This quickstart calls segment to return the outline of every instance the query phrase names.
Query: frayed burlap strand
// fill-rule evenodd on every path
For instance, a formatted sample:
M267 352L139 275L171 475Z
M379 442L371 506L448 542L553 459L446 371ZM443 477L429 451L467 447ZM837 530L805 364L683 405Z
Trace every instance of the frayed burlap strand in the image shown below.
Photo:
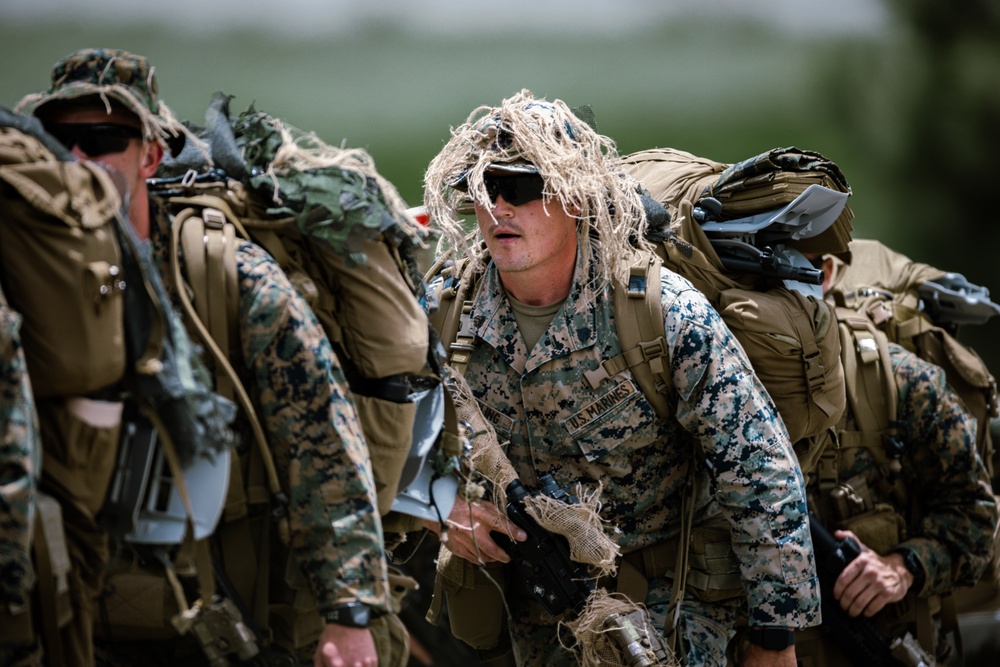
M464 377L449 367L445 375L447 385L454 401L459 422L467 425L470 431L471 450L468 460L470 478L476 473L490 483L492 487L491 491L497 505L502 508L506 503L505 489L510 482L518 477L500 446L495 430L484 417Z
M576 493L580 503L568 504L544 495L529 496L524 501L526 513L530 516L542 527L550 532L566 537L570 548L570 556L573 561L590 565L595 569L595 576L610 576L616 572L616 560L620 553L618 545L605 534L599 514L600 504L598 499L601 492L601 486L588 493L584 491L581 485L577 485Z
M574 651L581 667L626 667L632 663L618 644L612 637L611 632L605 625L606 620L613 614L625 616L643 608L622 595L609 593L604 588L597 588L590 596L580 614L572 620L562 622L572 633L576 642L573 646L562 645L566 650ZM660 663L660 667L680 667L681 663L672 657L666 662Z
M332 167L354 172L376 182L388 207L404 232L414 237L421 237L419 224L407 210L407 205L393 184L382 176L377 170L372 156L364 149L335 147L328 144L311 132L305 133L296 138L289 126L279 119L274 118L269 121L282 138L282 144L276 152L267 172L274 183L276 201L280 201L277 175L288 172L295 172Z
M467 206L470 200L490 211L492 207L482 179L492 163L531 162L546 181L547 206L559 206L578 219L586 235L593 238L603 260L598 278L606 282L613 277L622 275L635 245L645 245L646 214L639 198L638 183L621 169L616 146L610 138L599 134L573 114L564 102L536 100L529 90L523 90L496 107L482 106L474 110L464 124L452 130L450 140L430 164L425 174L425 203L432 223L442 231L439 253L454 249L459 256L468 253L474 261L484 265L489 258L476 240L477 231L467 236L458 215L458 210ZM464 179L466 192L451 187Z

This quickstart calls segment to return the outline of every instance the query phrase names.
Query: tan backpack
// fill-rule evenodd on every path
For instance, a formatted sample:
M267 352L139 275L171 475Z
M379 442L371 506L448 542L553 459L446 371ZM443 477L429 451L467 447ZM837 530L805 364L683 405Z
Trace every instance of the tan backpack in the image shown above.
M22 336L33 343L24 349L35 396L40 397L82 395L111 385L123 378L126 366L123 297L124 283L114 219L122 201L109 175L97 165L59 157L36 136L5 125L0 117L0 263L0 279L12 307L24 316Z
M838 304L866 314L890 339L924 359L944 369L949 384L959 395L978 422L977 441L980 454L993 481L1000 473L1000 462L990 434L990 420L1000 415L996 380L978 354L957 338L960 323L974 324L1000 313L1000 307L989 301L989 293L966 283L951 302L947 301L947 273L932 266L914 261L874 240L855 240L850 243L851 263L836 259L829 293ZM956 308L968 308L972 305L972 312L956 313ZM945 287L944 291L934 289L935 284Z
M281 523L281 489L260 417L234 366L239 354L237 245L247 239L263 247L277 262L317 316L343 364L368 445L385 532L402 533L418 528L420 520L400 507L397 496L423 477L429 479L428 506L446 516L458 482L454 474L462 447L453 407L440 379L440 367L431 351L428 321L419 303L420 277L414 278L400 236L389 228L397 211L383 200L374 179L365 179L345 166L281 183L288 188L265 195L255 188L251 167L228 165L234 179L221 170L167 163L161 177L148 182L155 225L169 234L170 275L186 313L186 322L206 348L219 391L236 399L249 423L255 445L231 469L229 493L222 521L211 539L226 563L224 571L207 566L230 584L224 594L243 605L241 616L260 635L290 650L314 641L323 626L303 573L295 567ZM143 638L173 635L167 612L143 620L129 614L129 595L139 599L141 586L152 587L169 603L170 592L162 583L163 573L128 565L114 576L128 591L107 604L113 632ZM343 224L345 231L374 219L385 228L348 236L344 247L334 247L322 230L338 212L309 206L309 195L293 188L312 179L325 181L323 197L345 206L331 226ZM279 134L266 129L278 120L247 111L263 145ZM283 544L267 540L268 528L251 517L276 516ZM263 178L266 185L279 178L276 170ZM425 458L414 458L415 442ZM429 400L409 399L418 394Z
M735 165L726 165L671 149L656 149L625 156L623 167L673 215L667 228L651 221L651 240L658 241L657 250L665 266L686 278L710 300L743 347L756 372L779 410L804 470L809 470L831 438L831 427L836 424L846 405L843 370L840 359L840 342L831 308L820 298L803 296L762 272L742 270L726 263L696 218L696 206L712 193L720 198L722 218L777 210L793 202L810 184L850 191L842 177L831 177L832 168L818 154L792 149L776 150ZM842 237L850 231L849 209L821 234L803 241L789 240L785 243L825 247L835 253L847 248ZM824 164L824 170L815 171L816 163ZM789 161L802 171L789 168ZM793 271L809 272L809 267Z

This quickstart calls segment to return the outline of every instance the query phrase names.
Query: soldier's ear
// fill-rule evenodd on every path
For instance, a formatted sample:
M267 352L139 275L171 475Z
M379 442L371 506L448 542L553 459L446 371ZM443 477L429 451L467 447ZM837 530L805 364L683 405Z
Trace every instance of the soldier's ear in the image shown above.
M144 180L152 177L155 173L159 165L163 158L164 152L163 146L157 141L143 143L143 152L140 167L141 175Z

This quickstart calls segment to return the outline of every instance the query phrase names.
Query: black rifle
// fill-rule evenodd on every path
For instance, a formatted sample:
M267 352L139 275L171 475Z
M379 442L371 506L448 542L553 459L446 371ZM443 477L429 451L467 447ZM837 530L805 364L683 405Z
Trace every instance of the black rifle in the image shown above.
M512 562L528 584L533 595L550 615L556 616L568 610L579 611L596 587L593 577L585 566L571 560L567 540L562 536L551 533L543 528L524 510L524 499L531 494L516 478L508 486L506 512L510 520L525 531L528 537L525 541L517 542L505 534L494 532L491 536L511 557ZM540 478L541 489L537 492L573 505L579 500L559 486L551 475L546 475Z
M545 531L525 510L524 499L532 494L517 480L513 480L506 489L508 502L505 508L508 518L526 532L527 540L519 542L502 533L494 532L490 535L511 556L511 560L525 581L534 598L553 616L569 611L574 616L582 610L589 596L596 588L596 584L586 565L572 561L566 537ZM664 639L652 626L647 613L643 609L627 614L612 613L604 622L604 627L613 642L619 647L629 667L650 667L669 663L670 652ZM540 485L539 493L568 504L575 504L580 501L566 489L559 487L551 475L544 475L539 479Z
M855 539L847 538L838 541L810 512L810 528L820 582L822 598L823 631L836 638L836 644L844 654L854 664L870 667L933 667L934 662L924 654L917 643L908 632L905 637L888 639L880 633L871 620L862 616L852 617L840 606L833 593L834 586L841 573L848 564L860 555L861 547Z

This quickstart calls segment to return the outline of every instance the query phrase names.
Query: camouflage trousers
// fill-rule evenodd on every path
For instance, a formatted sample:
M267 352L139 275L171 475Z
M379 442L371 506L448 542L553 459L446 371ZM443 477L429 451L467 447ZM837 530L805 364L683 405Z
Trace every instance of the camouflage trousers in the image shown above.
M682 602L678 628L683 656L678 656L683 664L693 667L723 667L726 663L726 647L734 632L733 628L741 609L742 597L708 603L697 600L688 594ZM574 640L570 633L545 612L539 604L530 598L516 596L508 598L512 616L510 633L517 665L521 667L569 667L577 664L577 659L571 649ZM667 609L670 601L672 580L668 578L650 579L645 604L655 625L667 635Z

